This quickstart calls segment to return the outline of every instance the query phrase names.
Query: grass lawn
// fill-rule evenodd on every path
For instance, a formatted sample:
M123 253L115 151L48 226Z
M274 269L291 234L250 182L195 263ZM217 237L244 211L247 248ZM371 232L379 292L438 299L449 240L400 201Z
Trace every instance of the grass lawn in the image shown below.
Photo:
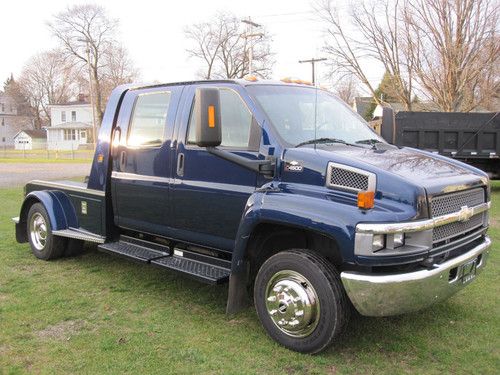
M22 197L22 188L0 190L0 374L35 372L40 373L204 373L259 374L410 373L434 374L500 373L500 307L499 298L500 272L500 183L495 183L494 188L490 235L494 240L488 267L470 286L447 301L422 312L389 318L374 318L354 317L342 339L327 351L317 356L302 355L282 348L267 337L252 308L231 317L224 315L227 287L207 286L170 273L103 254L90 247L83 256L48 262L36 260L29 251L28 244L16 244L10 217L17 216Z
M26 158L4 158L0 157L0 163L88 163L92 162L92 159L56 159L32 158L34 157Z

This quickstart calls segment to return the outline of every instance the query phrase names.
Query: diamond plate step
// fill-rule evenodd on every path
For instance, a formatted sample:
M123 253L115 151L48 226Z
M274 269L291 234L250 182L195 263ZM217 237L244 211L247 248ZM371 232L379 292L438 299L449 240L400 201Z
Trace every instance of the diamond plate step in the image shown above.
M117 241L119 242L114 242L102 244L98 246L99 250L109 253L121 256L141 262L148 262L153 259L170 255L168 252L158 250L154 250L143 246L139 246L125 241Z
M201 281L211 284L221 284L228 281L230 274L230 269L225 268L207 263L177 256L173 256L161 258L151 261L151 264L179 272Z

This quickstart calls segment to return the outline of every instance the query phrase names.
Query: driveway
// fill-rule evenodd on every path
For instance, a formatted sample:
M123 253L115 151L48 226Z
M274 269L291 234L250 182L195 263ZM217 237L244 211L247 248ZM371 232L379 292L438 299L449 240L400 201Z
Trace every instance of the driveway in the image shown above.
M0 188L21 186L27 183L28 181L37 179L46 180L56 180L90 175L89 174L91 165L90 163L0 163Z

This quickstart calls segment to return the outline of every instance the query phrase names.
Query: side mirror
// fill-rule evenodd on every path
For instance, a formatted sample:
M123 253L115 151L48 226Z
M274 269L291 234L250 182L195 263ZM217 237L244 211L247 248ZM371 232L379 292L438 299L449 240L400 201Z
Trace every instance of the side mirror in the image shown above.
M220 145L222 141L221 126L220 103L220 93L218 88L197 88L195 95L195 106L194 111L196 127L196 144L200 147L216 147Z

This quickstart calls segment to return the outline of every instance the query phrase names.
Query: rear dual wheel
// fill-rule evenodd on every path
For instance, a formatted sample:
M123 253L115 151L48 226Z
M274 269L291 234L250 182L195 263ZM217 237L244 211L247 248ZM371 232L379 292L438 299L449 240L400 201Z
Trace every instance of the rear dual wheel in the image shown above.
M259 319L270 336L279 343L292 350L305 353L317 353L323 350L333 343L347 323L350 311L350 307L337 270L323 256L306 249L284 251L272 256L262 265L255 280L254 293L254 301Z

